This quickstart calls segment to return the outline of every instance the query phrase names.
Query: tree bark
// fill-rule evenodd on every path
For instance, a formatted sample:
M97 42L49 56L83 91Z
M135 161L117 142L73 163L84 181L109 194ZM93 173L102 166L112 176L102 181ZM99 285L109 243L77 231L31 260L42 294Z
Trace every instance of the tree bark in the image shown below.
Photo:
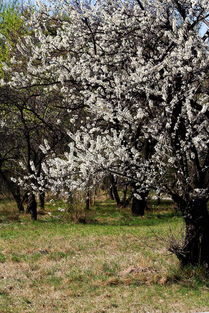
M39 198L40 208L44 210L45 204L45 192L40 192L39 194Z
M147 203L146 199L147 197L149 192L147 191L143 193L140 193L140 195L141 199L137 199L134 195L132 201L132 203L131 212L132 210L132 215L137 216L144 216L145 210L146 208L147 210Z
M175 245L175 244L171 247L170 251L174 252L177 256L183 266L186 265L203 265L209 268L209 216L207 208L207 201L203 199L193 199L193 201L189 201L185 208L183 213L184 215L184 219L186 226L186 230L185 235L184 242L182 246Z
M131 199L129 198L127 198L128 187L126 184L125 187L123 191L123 197L121 202L121 206L123 207L127 207L129 204Z
M145 208L145 201L140 199L138 199L134 196L132 200L132 208L131 206L132 215L137 216L144 216Z
M108 190L109 196L111 200L115 200L114 197L112 189L112 186L110 186L110 188Z
M28 205L27 209L28 211L31 215L31 219L33 220L37 220L37 203L35 197L36 196L32 193L28 195Z
M7 175L7 174L2 171L2 169L0 169L0 174L6 185L8 190L12 195L17 205L17 207L20 213L23 212L24 212L23 200L24 200L22 196L21 195L20 187L12 181L11 180Z
M20 194L18 193L12 193L14 199L15 199L19 212L22 213L24 212L23 200Z
M89 190L86 195L85 202L85 210L90 210L91 196Z
M113 198L116 202L118 207L119 206L121 205L121 201L119 196L117 187L117 183L113 175L110 175L111 188L110 186L110 188L112 196L113 194Z

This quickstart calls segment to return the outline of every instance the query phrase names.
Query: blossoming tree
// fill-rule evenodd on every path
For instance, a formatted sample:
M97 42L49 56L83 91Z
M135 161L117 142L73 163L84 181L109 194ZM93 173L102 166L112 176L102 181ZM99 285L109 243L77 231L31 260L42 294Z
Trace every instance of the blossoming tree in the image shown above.
M208 94L204 86L208 76L208 50L207 37L201 38L197 30L208 16L209 5L207 0L169 0L165 3L159 0L147 1L101 1L92 8L81 4L75 8L64 1L55 4L57 15L51 15L52 10L42 5L39 11L32 15L30 24L35 32L35 39L31 40L30 35L18 46L22 57L13 59L13 64L10 87L18 90L40 86L50 92L57 92L62 95L61 103L68 107L69 113L74 121L80 118L71 110L82 105L86 113L78 130L68 132L71 141L68 152L63 157L49 158L45 165L45 173L49 181L56 189L67 187L73 189L90 187L109 173L124 178L133 188L136 202L142 200L150 188L160 191L165 191L173 197L182 213L186 226L185 239L182 246L173 244L170 249L174 252L183 264L209 264L209 218L207 208L207 202L209 198L209 121ZM18 72L18 62L24 62L24 70ZM48 31L49 27L53 30L53 34Z

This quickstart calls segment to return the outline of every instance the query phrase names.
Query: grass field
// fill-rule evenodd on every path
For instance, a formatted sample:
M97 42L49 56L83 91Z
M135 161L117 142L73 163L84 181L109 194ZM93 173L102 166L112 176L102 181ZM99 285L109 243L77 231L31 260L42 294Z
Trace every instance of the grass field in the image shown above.
M110 313L121 313L190 312L199 312L209 310L209 283L201 269L188 268L183 270L179 269L177 258L167 251L169 240L172 236L181 237L183 225L180 216L175 216L169 201L165 202L160 206L152 204L153 209L147 212L144 218L131 217L127 210L116 208L111 201L98 202L89 214L89 220L87 224L77 224L70 222L67 214L59 210L65 206L62 202L53 206L49 203L46 209L52 213L40 216L38 222L31 222L28 216L24 215L18 216L13 209L15 205L10 201L0 200L0 313L7 313Z

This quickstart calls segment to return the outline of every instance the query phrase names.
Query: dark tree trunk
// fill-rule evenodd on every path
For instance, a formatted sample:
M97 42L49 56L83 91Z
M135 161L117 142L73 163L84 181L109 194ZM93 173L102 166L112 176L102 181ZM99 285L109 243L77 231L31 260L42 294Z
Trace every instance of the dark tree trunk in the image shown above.
M94 206L95 204L95 200L96 192L94 188L91 195L90 204L91 202L91 206Z
M29 196L30 195L26 194L25 199L27 205L26 209L26 213L29 214L30 214L29 200Z
M144 216L145 210L146 208L147 210L147 202L146 198L147 198L149 192L143 192L145 193L140 193L140 198L142 199L137 199L134 195L132 201L132 205L131 210L133 215L136 216Z
M87 192L85 202L85 210L90 210L90 206L91 200L90 192Z
M108 190L109 196L111 200L115 200L114 197L112 189L112 186L110 186L110 188Z
M20 187L12 181L11 180L7 175L7 174L2 171L2 169L0 169L0 174L6 185L9 192L11 192L12 195L17 205L19 212L24 212L23 200L24 200L22 196L21 195Z
M127 199L127 187L128 189L127 185L126 185L123 192L123 197L122 202L125 203Z
M118 207L119 206L121 205L121 201L119 196L117 187L117 183L113 175L110 175L111 188L111 192L113 196L113 198L116 202Z
M44 210L45 204L45 192L40 192L39 194L39 198L40 208Z
M134 196L132 200L132 208L131 206L132 215L137 216L144 216L145 209L146 205L146 201L143 199L138 199Z
M37 220L37 203L35 197L35 195L31 193L31 194L28 195L28 204L27 209L28 211L31 215L31 219L33 220Z
M15 199L19 212L22 213L24 212L23 199L19 193L15 194L14 192L13 194L13 198Z
M189 201L186 205L183 212L184 216L185 225L186 225L185 237L183 246L173 245L170 250L176 254L180 261L182 265L205 265L207 268L209 265L209 217L207 207L207 201L202 199L194 199L193 201Z
M128 186L126 185L123 191L123 197L121 202L121 206L124 207L128 206L130 199L127 198Z
M174 201L177 206L177 208L175 208L183 213L186 205L185 201L178 195L174 193L172 193L171 196L173 201Z

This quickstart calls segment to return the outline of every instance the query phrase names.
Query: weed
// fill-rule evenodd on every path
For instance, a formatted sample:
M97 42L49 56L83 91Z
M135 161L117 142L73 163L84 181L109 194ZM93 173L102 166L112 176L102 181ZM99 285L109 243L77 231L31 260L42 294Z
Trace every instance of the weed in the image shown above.
M60 251L56 251L51 253L50 253L48 258L52 260L58 261L62 259L62 258L66 258L68 255L67 253Z
M0 253L0 263L2 263L6 262L6 258L4 254L2 253Z

